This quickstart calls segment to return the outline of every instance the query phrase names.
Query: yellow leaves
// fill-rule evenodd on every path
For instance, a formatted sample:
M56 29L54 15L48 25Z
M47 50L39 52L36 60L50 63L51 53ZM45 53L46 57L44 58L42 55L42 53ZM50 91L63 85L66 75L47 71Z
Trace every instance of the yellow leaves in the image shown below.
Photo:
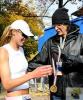
M29 25L31 30L34 35L40 35L44 32L41 31L43 31L42 26L42 20L37 17L37 14L33 12L33 9L32 9L27 6L22 4L23 3L17 3L19 4L9 5L7 8L7 12L4 12L4 14L0 14L0 26L1 24L0 28L1 30L0 31L0 35L1 35L5 27L9 25L14 21L18 19L24 19ZM37 50L37 41L33 40L35 39L31 39L27 41L26 44L25 46L24 44L25 51L27 56L28 56L29 58L30 54L34 54Z
M3 24L7 26L8 25L17 19L24 19L23 16L19 15L16 15L13 11L12 14L6 14L5 18L4 16L0 16L0 24Z
M38 19L37 21L34 17L34 19L29 20L29 24L31 28L33 33L36 35L41 35L42 33L42 28L39 24Z
M4 18L1 14L0 17L0 24L3 23Z
M23 16L19 15L14 14L16 13L11 13L13 14L9 15L9 18L11 22L12 22L18 19L24 19Z
M37 17L36 11L32 9L37 9L35 8L36 6L34 4L34 0L31 0L27 1L28 2L24 5L21 1L16 2L18 3L9 4L5 4L5 6L7 10L8 11L4 12L8 14L5 16L0 16L0 23L3 23L4 25L5 26L9 24L15 20L18 19L23 19L27 21L31 28L31 31L34 33L36 33L36 35L40 35L44 32L41 31L43 30L42 27L43 25L41 24L43 24L41 19L38 18L40 17ZM31 5L33 6L30 6Z
M21 3L20 2L19 9L20 11L20 15L24 16L26 21L27 21L31 28L31 32L32 30L33 34L36 33L36 35L41 35L42 33L42 28L40 23L40 19L38 17L34 17L34 16L38 16L33 12L33 10L28 7L29 6L24 5Z
M35 34L35 35L41 35L42 34L42 27L41 27L41 23L40 22L41 22L40 19L38 17L36 17L37 15L34 13L33 10L31 9L30 8L22 3L19 3L11 6L11 9L9 9L9 16L8 17L10 21L7 22L11 22L17 19L23 19L26 20L30 26L31 30L33 32L33 34ZM8 19L6 18L6 19ZM35 16L35 17L34 16ZM36 34L35 33L36 33Z

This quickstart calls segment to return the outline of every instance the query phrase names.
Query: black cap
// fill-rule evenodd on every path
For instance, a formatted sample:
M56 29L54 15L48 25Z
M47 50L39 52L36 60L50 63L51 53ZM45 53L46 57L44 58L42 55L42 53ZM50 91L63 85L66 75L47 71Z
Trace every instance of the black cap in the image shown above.
M52 25L59 24L70 24L69 16L68 13L68 9L64 8L60 8L58 9L53 13L52 18Z

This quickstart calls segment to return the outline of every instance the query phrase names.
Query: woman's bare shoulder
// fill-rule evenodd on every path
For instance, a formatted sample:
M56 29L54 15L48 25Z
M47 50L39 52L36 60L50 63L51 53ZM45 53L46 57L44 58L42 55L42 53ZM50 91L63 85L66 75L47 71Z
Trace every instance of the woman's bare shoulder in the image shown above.
M7 57L8 56L8 52L7 51L4 47L0 47L0 58Z

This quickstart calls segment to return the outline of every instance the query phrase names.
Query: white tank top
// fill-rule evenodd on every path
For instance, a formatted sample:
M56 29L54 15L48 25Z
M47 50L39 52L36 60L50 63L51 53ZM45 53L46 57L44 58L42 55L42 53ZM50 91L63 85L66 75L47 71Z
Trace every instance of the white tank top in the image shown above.
M24 75L26 72L28 65L28 63L25 57L24 52L22 47L20 47L18 51L14 50L9 44L7 44L3 46L8 52L9 56L9 65L11 77L11 79L15 79L20 77ZM26 82L25 83L10 90L11 91L17 91L15 90L25 89L29 88L29 84L30 83Z

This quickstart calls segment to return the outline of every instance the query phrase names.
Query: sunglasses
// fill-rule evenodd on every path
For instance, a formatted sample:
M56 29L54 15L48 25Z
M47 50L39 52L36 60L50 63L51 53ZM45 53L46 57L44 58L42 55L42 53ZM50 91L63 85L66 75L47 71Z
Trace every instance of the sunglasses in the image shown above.
M22 32L22 35L25 39L29 37Z
M21 34L24 38L28 38L28 36L24 34L21 30L15 30L20 33L21 33Z

